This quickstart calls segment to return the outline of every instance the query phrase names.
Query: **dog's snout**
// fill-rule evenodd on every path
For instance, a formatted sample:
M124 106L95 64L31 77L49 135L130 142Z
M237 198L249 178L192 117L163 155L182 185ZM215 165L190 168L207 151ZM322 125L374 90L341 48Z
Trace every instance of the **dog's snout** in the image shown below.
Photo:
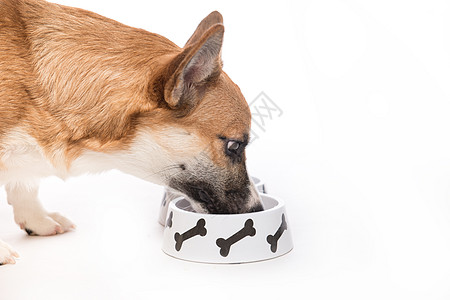
M186 195L190 201L194 210L201 213L220 214L238 214L259 212L264 210L262 201L252 182L245 182L222 184L215 184L215 182L211 182L184 180L178 180L171 181L170 187Z

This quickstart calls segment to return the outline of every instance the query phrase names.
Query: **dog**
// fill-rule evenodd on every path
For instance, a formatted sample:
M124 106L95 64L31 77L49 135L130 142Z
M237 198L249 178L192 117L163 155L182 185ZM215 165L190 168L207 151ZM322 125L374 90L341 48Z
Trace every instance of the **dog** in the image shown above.
M162 36L128 26L88 11L46 2L42 0L0 0L0 185L5 186L8 202L13 208L15 222L30 235L48 235L61 234L74 228L73 222L60 214L47 212L38 200L39 179L49 176L69 177L115 169L166 187L185 195L197 212L229 214L263 211L262 202L248 174L245 163L245 148L249 140L251 117L249 107L239 88L222 69L221 51L224 31L221 13L213 12L203 19L182 49ZM4 242L0 241L0 264L15 263L17 253Z

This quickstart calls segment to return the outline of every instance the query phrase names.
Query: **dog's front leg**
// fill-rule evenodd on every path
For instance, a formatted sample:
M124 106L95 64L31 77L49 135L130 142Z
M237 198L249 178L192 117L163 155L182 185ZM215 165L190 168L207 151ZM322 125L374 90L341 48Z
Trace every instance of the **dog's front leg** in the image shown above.
M18 258L19 256L9 245L1 240L0 241L0 266L6 264L15 264L15 258Z
M30 235L44 235L42 236L53 235L59 233L63 233L74 227L74 224L69 220L58 213L48 213L43 207L38 198L38 184L34 183L24 183L7 184L6 188L8 203L13 206L14 216L15 222Z

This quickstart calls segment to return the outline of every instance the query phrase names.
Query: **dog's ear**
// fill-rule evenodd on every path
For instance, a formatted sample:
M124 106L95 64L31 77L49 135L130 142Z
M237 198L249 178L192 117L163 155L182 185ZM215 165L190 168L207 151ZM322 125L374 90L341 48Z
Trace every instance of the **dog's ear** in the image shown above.
M168 64L168 76L165 81L164 88L164 98L171 109L178 108L191 107L195 105L195 101L203 91L206 85L220 75L222 66L221 53L224 32L224 28L222 24L216 24L211 27L195 42L189 45Z
M206 17L202 20L195 31L186 43L185 46L186 47L190 46L199 41L199 40L207 30L216 24L223 24L223 19L222 15L218 12L217 11L213 11Z

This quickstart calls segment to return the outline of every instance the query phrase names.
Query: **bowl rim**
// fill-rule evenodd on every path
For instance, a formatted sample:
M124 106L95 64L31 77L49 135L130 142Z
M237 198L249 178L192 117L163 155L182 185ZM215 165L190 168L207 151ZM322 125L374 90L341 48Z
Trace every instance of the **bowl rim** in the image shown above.
M179 201L184 200L189 201L183 196L178 197L172 200L169 205L169 210L176 210L182 213L194 215L201 217L211 218L212 217L228 217L237 218L253 216L267 214L273 211L279 210L285 206L285 202L280 199L269 194L261 193L257 193L263 198L269 198L277 202L276 205L269 209L257 212L244 213L240 214L215 214L201 213L189 211L183 209L176 206Z

